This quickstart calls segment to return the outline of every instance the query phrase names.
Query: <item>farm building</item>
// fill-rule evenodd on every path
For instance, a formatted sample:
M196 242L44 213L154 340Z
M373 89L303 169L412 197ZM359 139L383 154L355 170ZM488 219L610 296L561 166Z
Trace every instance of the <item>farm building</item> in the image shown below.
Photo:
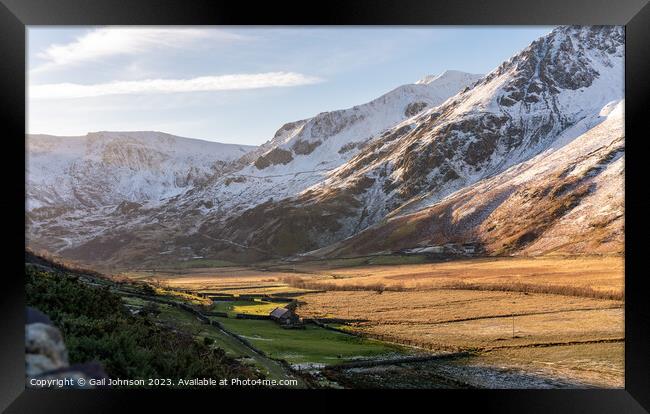
M428 254L426 253L440 254L444 253L444 247L442 246L437 246L433 245L435 246L424 246L413 248L407 249L403 249L401 252L405 254Z
M282 325L296 325L301 323L300 319L291 309L280 307L273 310L269 315L271 320L273 320Z
M477 244L475 243L465 243L462 245L462 249L465 254L474 254L477 252L478 248Z

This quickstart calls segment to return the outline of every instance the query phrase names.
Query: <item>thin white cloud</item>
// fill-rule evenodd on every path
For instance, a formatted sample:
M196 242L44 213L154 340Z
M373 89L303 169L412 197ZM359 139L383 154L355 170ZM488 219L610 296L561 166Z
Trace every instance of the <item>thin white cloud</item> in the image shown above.
M110 27L91 30L68 44L52 44L43 51L38 53L37 57L43 60L42 64L33 69L34 73L52 69L96 61L120 55L139 55L147 52L161 49L182 48L201 41L216 42L227 42L245 39L243 36L217 29L175 28L162 28L150 27L144 28Z
M256 74L236 74L213 76L206 76L188 79L152 79L133 81L116 81L105 83L84 85L84 84L65 83L34 85L30 85L28 89L28 95L30 99L66 99L92 97L111 95L163 93L238 90L279 87L288 87L306 85L322 82L322 78L291 72L269 72Z

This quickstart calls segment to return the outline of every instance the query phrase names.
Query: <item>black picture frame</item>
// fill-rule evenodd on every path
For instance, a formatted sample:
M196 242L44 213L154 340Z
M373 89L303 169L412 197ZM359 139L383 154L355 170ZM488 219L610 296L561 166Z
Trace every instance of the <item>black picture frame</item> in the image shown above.
M641 413L650 410L650 312L644 284L643 251L647 220L644 216L648 206L641 180L645 168L643 144L648 126L646 114L650 95L648 44L650 28L650 7L647 0L513 0L433 2L419 0L331 0L327 2L263 2L155 0L0 0L0 83L0 115L4 132L2 165L5 189L5 242L1 309L0 408L8 412L75 411L114 412L132 407L137 400L170 408L189 409L201 401L216 409L227 409L224 400L234 400L251 410L276 405L283 409L312 409L301 405L320 406L352 403L380 405L394 402L400 405L417 400L425 410L452 406L455 411L472 407L480 411L523 412ZM26 25L110 25L128 25L440 25L552 25L573 24L626 25L625 112L626 145L625 202L626 227L625 292L625 388L620 390L426 390L414 392L326 391L212 391L208 392L131 390L24 390L24 337L25 297L22 277L25 229L23 220L25 188L19 177L25 170L25 158L18 152L24 150L25 118Z

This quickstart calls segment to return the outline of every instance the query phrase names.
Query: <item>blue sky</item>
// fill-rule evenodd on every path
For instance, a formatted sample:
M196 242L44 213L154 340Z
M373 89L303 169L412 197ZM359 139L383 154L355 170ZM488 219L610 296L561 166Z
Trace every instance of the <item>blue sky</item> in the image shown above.
M269 139L282 124L312 116L320 112L349 107L369 101L402 84L414 82L422 77L452 69L475 73L487 73L534 40L550 31L551 27L248 27L110 27L31 27L28 31L28 132L61 135L82 135L94 131L156 130L182 136L222 142L259 145Z

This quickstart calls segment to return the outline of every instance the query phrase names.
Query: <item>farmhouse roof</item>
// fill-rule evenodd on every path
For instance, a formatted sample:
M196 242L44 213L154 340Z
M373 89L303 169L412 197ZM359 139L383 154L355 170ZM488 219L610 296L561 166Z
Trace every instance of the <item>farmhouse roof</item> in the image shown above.
M278 307L273 310L270 314L271 317L280 318L286 317L290 315L290 310L286 308L282 308Z

